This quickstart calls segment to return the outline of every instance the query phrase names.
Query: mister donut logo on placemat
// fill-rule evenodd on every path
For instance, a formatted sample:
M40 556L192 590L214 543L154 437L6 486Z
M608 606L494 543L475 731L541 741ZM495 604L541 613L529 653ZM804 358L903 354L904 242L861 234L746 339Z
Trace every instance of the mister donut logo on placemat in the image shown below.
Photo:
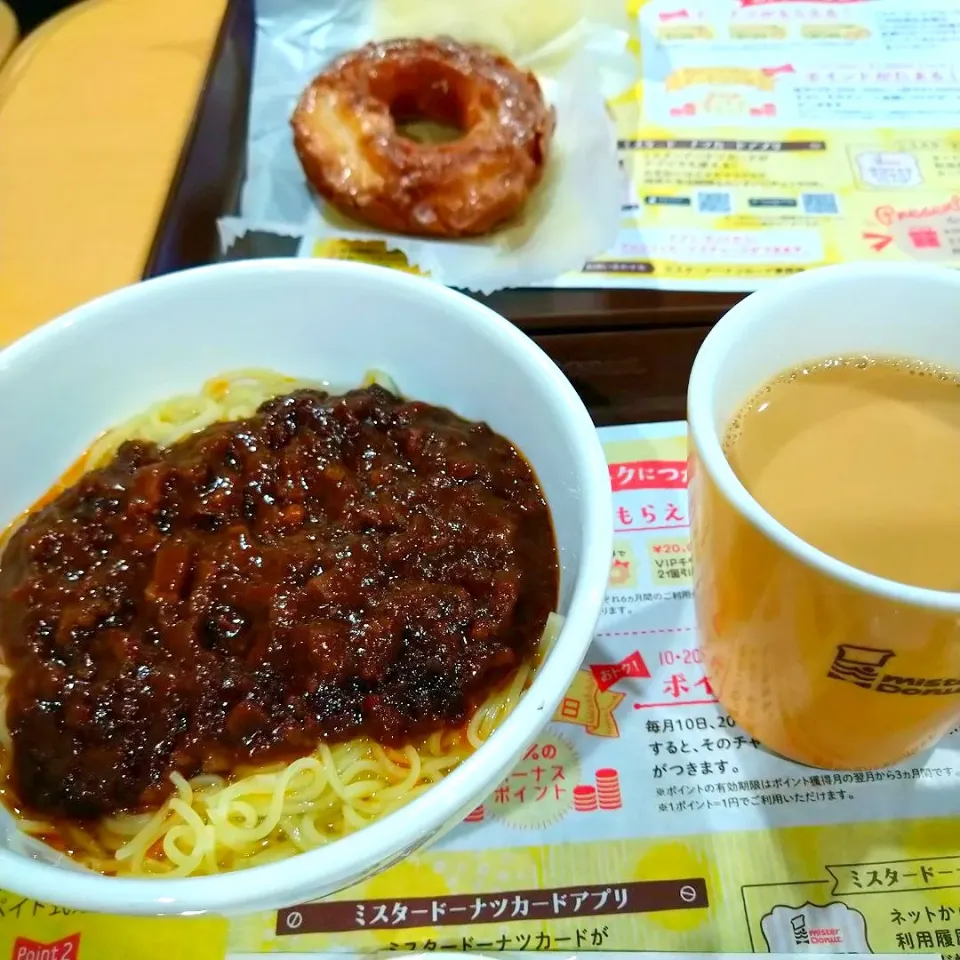
M833 902L827 905L815 905L808 902L796 907L777 905L761 919L761 929L769 952L780 954L808 953L813 954L861 954L873 952L868 941L866 922L863 914L841 902Z
M887 672L887 664L896 657L896 652L889 649L846 644L839 644L836 649L836 653L827 673L827 677L854 685L873 692L913 696L960 695L960 677L927 678L912 676L904 676Z

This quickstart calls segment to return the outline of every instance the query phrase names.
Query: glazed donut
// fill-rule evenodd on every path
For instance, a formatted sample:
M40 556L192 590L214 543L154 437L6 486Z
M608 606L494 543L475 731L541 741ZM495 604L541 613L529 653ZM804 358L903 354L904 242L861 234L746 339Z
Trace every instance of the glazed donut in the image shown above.
M382 230L411 235L450 238L485 235L517 214L542 176L555 124L554 110L546 104L535 75L519 70L506 58L478 45L463 45L445 38L434 40L402 39L370 44L338 58L306 88L291 119L295 147L308 180L317 193L342 212ZM463 136L449 143L423 144L402 136L396 123L422 118L458 128Z

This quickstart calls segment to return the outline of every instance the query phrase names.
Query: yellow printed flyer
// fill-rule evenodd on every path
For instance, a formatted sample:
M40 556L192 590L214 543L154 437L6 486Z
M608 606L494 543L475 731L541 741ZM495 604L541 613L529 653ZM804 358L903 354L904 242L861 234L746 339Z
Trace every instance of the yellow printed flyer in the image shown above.
M688 528L685 424L676 423L600 429L609 464L615 534L608 595L593 647L552 721L509 777L456 829L426 851L330 899L230 921L229 945L235 953L399 952L449 950L483 953L629 951L900 954L931 951L960 959L960 739L956 731L931 753L878 773L829 773L801 767L768 753L719 708L702 665L693 616Z
M394 0L369 0L361 5L382 29L444 30L497 46L544 78L572 49L591 64L591 82L613 121L622 181L619 232L613 245L557 276L488 284L581 288L649 288L702 291L747 291L804 268L850 261L960 263L960 5L954 0L533 0L521 4L491 0L479 7ZM447 278L436 253L471 248L443 243L429 256L409 237L368 238L358 224L313 226L303 210L314 209L290 148L280 151L287 161L266 163L264 151L289 138L276 90L277 70L268 64L255 70L250 151L252 173L231 237L264 220L297 224L283 233L299 238L299 256L361 260ZM354 22L344 13L341 25L324 13L317 24L297 20L281 31L282 18L265 16L260 31L274 43L261 45L260 52L297 50L296 62L329 59ZM589 178L574 188L584 195L593 182ZM568 226L551 233L577 236Z
M809 267L848 261L918 261L960 265L960 5L948 0L641 0L631 4L638 75L635 83L610 99L627 183L622 230L615 248L558 281L561 286L641 286L709 290L752 290L765 281Z

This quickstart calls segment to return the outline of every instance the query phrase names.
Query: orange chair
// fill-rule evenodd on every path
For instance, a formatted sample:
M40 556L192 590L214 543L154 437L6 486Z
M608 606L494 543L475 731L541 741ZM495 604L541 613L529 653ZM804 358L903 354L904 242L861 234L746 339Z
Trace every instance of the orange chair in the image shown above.
M39 324L84 301L141 277L190 124L226 7L227 0L86 0L49 20L23 40L0 69L0 265L0 347Z
M17 42L19 33L16 18L8 5L0 0L0 66L4 62Z

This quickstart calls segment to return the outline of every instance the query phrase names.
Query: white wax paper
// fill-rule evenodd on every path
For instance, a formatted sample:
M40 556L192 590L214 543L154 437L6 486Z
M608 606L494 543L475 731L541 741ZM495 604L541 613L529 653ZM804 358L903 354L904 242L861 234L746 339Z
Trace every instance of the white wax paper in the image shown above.
M547 282L613 246L619 229L622 177L618 167L615 133L604 100L631 69L626 50L627 30L589 19L585 12L591 0L489 0L485 3L439 0L257 0L257 46L252 94L246 180L239 217L220 222L225 243L254 229L307 239L382 240L440 283L482 292ZM517 221L487 238L451 241L426 240L381 232L347 220L315 197L307 184L293 147L289 118L304 87L332 58L369 40L400 36L451 36L458 40L489 43L538 75L546 97L557 111L557 129L545 176Z

